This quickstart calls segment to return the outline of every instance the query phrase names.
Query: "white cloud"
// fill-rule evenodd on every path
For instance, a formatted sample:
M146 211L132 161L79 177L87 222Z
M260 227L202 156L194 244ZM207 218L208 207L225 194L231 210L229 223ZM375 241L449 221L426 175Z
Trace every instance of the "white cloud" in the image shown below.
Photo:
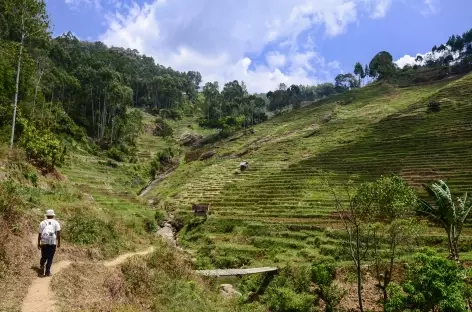
M313 84L325 79L331 79L334 71L339 71L340 64L335 60L327 61L314 50L315 41L322 40L310 34L304 43L300 44L300 35L315 27L323 30L326 36L335 36L345 32L349 24L356 22L360 11L366 12L377 19L385 14L390 4L390 0L257 0L229 0L225 1L203 0L171 0L150 0L151 2L140 5L135 2L107 14L107 30L98 38L108 45L119 46L138 50L147 55L153 56L156 62L182 71L193 70L201 71L204 81L218 80L220 84L233 79L244 80L250 92L264 92L276 87L280 82L293 83ZM261 55L269 44L275 46L268 52ZM259 60L265 61L266 66L259 64ZM99 1L97 0L73 0L77 1ZM250 59L248 55L257 55Z
M409 55L404 55L404 56L400 58L396 61L394 62L401 68L402 68L407 65L415 65L416 63L415 59L417 58ZM422 54L417 54L420 55Z
M446 55L446 53L450 53L450 48L451 47L447 46L448 51L436 52L434 54L431 52L427 52L422 54L420 53L416 54L416 56L405 55L393 63L395 63L401 68L402 68L408 64L410 65L414 65L416 64L420 65L424 65L427 59L430 58L434 60L436 60ZM423 60L422 62L417 62L415 61L418 56L422 56ZM454 58L458 58L459 54L457 51L456 53L453 53Z
M426 15L435 14L439 12L439 4L440 0L424 0L424 3L426 7L421 13L424 15Z
M93 6L96 10L100 10L102 8L101 4L101 0L65 0L65 3L69 5L72 9L78 9L82 7L80 6Z
M376 3L374 4L374 8L371 14L371 17L374 18L383 18L386 14L392 3L392 0L380 0Z
M286 63L287 60L285 55L284 55L277 51L273 51L271 52L270 52L265 55L266 61L269 67L272 68L276 68L283 67Z

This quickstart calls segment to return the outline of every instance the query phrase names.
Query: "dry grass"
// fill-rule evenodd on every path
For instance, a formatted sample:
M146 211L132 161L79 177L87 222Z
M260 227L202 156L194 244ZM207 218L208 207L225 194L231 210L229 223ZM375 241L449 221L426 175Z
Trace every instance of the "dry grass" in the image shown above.
M0 237L2 237L0 244L0 291L2 298L0 301L0 311L18 311L22 301L27 292L30 282L37 276L36 272L31 266L36 262L33 260L38 260L36 256L36 252L30 241L29 236L25 234L14 235L10 230L8 225L0 219Z
M85 263L75 263L55 276L51 284L61 311L183 311L189 312L194 311L236 311L236 303L231 301L223 302L219 295L212 291L206 283L196 276L189 264L189 260L173 249L164 245L158 245L154 253L147 256L134 257L117 268L107 268L101 264Z
M341 301L339 307L343 311L359 311L357 288L357 282L353 279L354 275L352 275L346 270L339 270L338 277L335 284L347 292ZM379 300L381 299L381 293L377 287L376 288L377 280L368 272L366 272L363 277L363 305L365 310L370 311L382 311L382 305ZM356 274L353 271L352 274Z
M101 264L85 263L73 263L71 266L54 276L52 283L52 289L54 290L59 306L62 311L111 311L115 308L132 307L127 300L125 294L125 283L123 274L118 268L107 268Z

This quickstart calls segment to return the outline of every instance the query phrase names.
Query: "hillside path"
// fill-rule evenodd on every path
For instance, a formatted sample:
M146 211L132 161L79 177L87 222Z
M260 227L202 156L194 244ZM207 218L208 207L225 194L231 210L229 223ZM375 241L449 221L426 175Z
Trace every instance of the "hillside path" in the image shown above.
M27 294L23 302L21 309L22 312L57 312L53 291L50 289L51 277L37 277L30 286ZM145 255L151 253L155 248L151 246L145 250L137 252L123 254L112 260L102 262L107 267L113 267L122 263L131 257L138 255ZM65 268L66 268L73 262L64 260L53 264L52 268L55 275ZM32 243L35 247L37 243L37 235L33 234L31 238ZM39 258L39 251L38 256Z

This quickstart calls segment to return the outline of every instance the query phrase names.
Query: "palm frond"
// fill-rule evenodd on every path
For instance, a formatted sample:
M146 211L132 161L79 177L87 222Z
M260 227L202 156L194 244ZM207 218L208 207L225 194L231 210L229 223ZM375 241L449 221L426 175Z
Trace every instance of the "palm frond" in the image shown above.
M461 208L461 223L463 223L465 221L469 214L472 209L472 201L470 200L468 200L468 196L467 191L464 195L464 196L461 200L461 198L458 199L459 205Z

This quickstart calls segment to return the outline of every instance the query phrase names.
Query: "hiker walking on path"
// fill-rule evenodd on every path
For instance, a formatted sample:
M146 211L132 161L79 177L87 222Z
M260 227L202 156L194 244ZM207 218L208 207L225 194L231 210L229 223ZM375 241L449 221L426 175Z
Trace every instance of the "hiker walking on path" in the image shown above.
M60 232L61 228L59 222L55 219L55 215L54 211L50 209L46 211L46 219L41 222L39 227L38 242L38 247L41 251L40 269L42 274L45 276L51 276L51 267L56 249L60 247Z

